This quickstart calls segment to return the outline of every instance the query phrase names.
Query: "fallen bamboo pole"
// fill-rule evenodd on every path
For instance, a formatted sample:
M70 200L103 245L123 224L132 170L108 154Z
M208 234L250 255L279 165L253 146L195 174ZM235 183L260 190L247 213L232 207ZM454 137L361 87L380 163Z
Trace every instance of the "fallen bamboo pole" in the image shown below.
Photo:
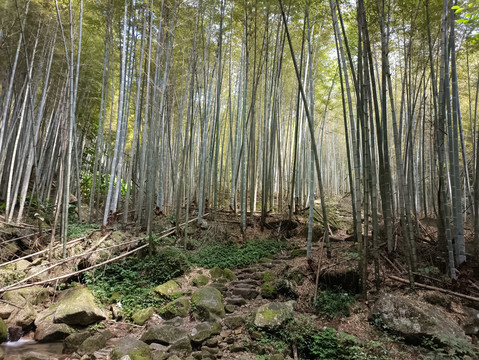
M87 268L70 273L50 279L45 280L13 287L14 286L5 287L0 289L0 297L4 292L9 291L16 290L33 286L46 284L50 282L59 280L67 278L99 267L110 263L120 259L134 253L150 245L145 243L144 245L108 260L99 264L94 265ZM175 232L177 228L173 228L166 230L167 232L160 236L159 239L163 238ZM138 241L138 239L129 242L120 244L115 246L116 247ZM108 248L101 249L95 250L95 252L99 251L103 251ZM196 218L189 220L188 223L195 221L197 217ZM179 225L182 226L187 224L185 223ZM209 215L208 213L203 216ZM85 253L81 255L86 255ZM59 265L58 263L55 265ZM44 250L47 251L48 249Z
M444 293L459 297L465 299L473 301L479 302L479 298L455 292L445 289L432 286L420 283L414 282L414 286L425 289L438 291ZM389 275L388 277L393 280L403 283L408 284L410 284L409 280L403 279L399 277L393 275Z

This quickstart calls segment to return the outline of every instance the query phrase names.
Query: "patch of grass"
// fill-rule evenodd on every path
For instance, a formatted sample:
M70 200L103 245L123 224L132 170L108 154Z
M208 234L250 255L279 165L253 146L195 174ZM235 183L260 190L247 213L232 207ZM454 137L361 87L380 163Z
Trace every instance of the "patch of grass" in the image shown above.
M88 287L92 289L96 297L106 303L111 302L113 295L115 295L115 301L120 301L124 312L129 317L134 311L146 308L150 306L157 307L161 306L165 304L165 300L155 296L150 292L154 287L182 274L189 269L189 263L185 254L180 250L173 248L165 248L152 257L141 258L137 257L129 257L122 261L110 264L105 269L99 268L86 273L86 283Z
M350 307L356 300L356 296L351 295L346 292L340 290L336 291L325 290L325 291L319 291L316 301L314 302L314 306L319 315L323 315L330 319L339 317L350 316Z
M69 222L67 233L68 238L78 238L86 235L93 230L97 229L98 227L94 224Z
M191 263L197 266L209 268L217 267L224 268L235 268L240 266L247 265L267 256L278 252L285 244L277 239L253 239L240 246L235 243L214 243L205 246L190 256Z

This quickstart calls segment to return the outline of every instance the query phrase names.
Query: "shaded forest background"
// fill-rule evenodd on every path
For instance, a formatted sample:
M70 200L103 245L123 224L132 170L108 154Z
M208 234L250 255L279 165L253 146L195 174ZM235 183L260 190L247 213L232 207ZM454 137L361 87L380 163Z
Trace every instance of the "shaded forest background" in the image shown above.
M327 200L337 196L350 203L354 235L359 245L361 277L367 278L369 259L378 265L378 249L384 245L391 257L400 250L406 259L412 285L419 264L417 242L421 227L419 218L434 219L438 232L429 235L442 257L444 271L455 280L458 268L479 251L479 157L477 119L479 81L478 2L360 0L356 2L248 1L110 0L98 1L4 0L0 8L0 204L5 222L21 224L27 218L52 229L51 242L58 233L66 245L68 222L101 222L103 228L117 222L153 236L155 216L166 216L176 225L189 221L192 210L200 227L206 214L227 211L239 214L243 235L249 225L262 227L270 211L290 219L295 211L309 211L309 241L317 210L324 229L328 229ZM328 230L323 238L328 249Z

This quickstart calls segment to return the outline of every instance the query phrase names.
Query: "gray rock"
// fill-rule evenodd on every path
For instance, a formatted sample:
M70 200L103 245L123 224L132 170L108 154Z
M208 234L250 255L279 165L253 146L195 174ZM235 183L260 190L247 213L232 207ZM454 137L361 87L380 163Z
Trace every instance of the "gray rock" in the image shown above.
M213 332L213 328L211 324L206 322L198 324L195 328L192 329L190 339L195 343L199 343L199 344L211 337L211 336Z
M110 355L111 360L119 360L128 355L131 359L139 359L141 355L141 360L152 360L151 350L149 346L145 343L130 336L125 337L120 339L120 340L113 349Z
M256 312L254 323L257 327L263 328L264 327L276 327L280 326L283 322L293 316L293 309L294 301L289 301L287 302L274 302L265 304L258 308Z
M139 310L137 311L132 315L132 319L134 323L141 326L144 325L147 320L152 316L155 311L156 310L152 307L147 307L149 308Z
M234 288L232 292L234 296L235 295L240 296L244 298L245 299L250 300L256 298L256 296L260 293L253 287L237 287L239 288Z
M239 328L244 324L244 320L242 316L228 316L224 318L223 322L226 327L230 329L235 329Z
M8 320L9 325L10 323L23 328L26 329L31 326L34 322L37 316L37 312L33 306L30 302L26 302L23 307L15 310L10 316Z
M225 311L223 303L223 299L220 291L212 287L202 287L195 291L192 295L191 300L192 306L195 310L194 312L201 320L210 321L214 321L219 319L225 316Z
M458 324L451 319L443 312L436 307L422 302L397 295L389 293L384 293L376 302L372 310L371 316L373 321L380 326L405 338L406 341L418 343L425 339L434 339L442 342L443 339L458 338L465 339L465 334Z
M246 300L243 297L239 296L230 296L232 297L225 298L225 302L230 305L232 305L241 306L246 304Z
M48 354L32 351L26 353L21 356L21 360L58 360L58 358L50 356L52 355L50 354Z
M34 337L35 340L41 342L53 342L65 339L67 337L74 332L74 329L66 324L57 324L47 320L42 322L36 323L37 326Z
M65 291L65 292L60 295L55 312L53 321L56 323L65 323L69 325L77 325L86 326L97 322L106 318L105 312L97 305L96 305L94 297L92 293L89 289L82 287L75 287Z
M105 347L107 342L112 336L111 332L108 330L101 333L98 333L85 339L78 348L77 352L80 356L87 354L89 355Z
M87 331L81 331L83 332L73 333L66 337L63 343L63 352L66 353L72 353L76 351L79 347L86 339L90 337L90 333Z
M174 354L183 354L181 355L190 354L192 351L192 346L189 338L185 337L186 338L181 338L173 343L169 349L169 353Z
M160 325L158 326L152 326L141 336L140 340L148 344L154 343L153 342L165 345L169 345L174 343L180 339L189 337L187 331L183 329L169 325Z

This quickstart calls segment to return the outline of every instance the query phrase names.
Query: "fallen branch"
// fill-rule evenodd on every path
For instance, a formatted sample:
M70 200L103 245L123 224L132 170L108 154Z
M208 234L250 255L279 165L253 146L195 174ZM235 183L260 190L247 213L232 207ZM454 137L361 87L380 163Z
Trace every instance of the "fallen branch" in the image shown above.
M54 278L14 287L13 286L1 288L0 291L0 295L7 291L16 290L33 286L46 284L50 282L59 280L71 277L99 267L103 266L132 254L140 250L149 246L149 244L144 244L144 245L103 262L99 264L94 265L87 268L63 275ZM160 239L169 235L175 232L176 228L172 228L158 238ZM116 245L116 247L128 244L139 240L138 239L128 242ZM108 248L101 249L95 250L95 252L99 251L103 251ZM197 218L191 219L188 223L196 220ZM77 257L86 255L87 253L76 256ZM184 223L180 225L181 227L187 223ZM58 266L61 262L54 265ZM203 215L207 216L208 214Z
M77 258L88 256L96 252L101 251L107 250L110 248L106 248L98 250L93 250L97 247L108 237L112 234L110 232L101 239L98 244L93 247L90 251L61 260L42 270L17 282L6 287L4 289L8 290L17 286L33 278L58 266L68 262ZM116 245L111 247L117 247L125 244Z
M445 289L432 286L415 282L414 285L420 288L428 289L429 290L433 290L448 294L469 300L479 302L479 298L455 292ZM387 276L393 280L406 284L410 284L409 280L403 279L399 277L391 275Z
M144 244L144 245L108 260L99 264L94 265L87 268L70 273L50 279L45 280L19 286L11 288L4 288L0 289L0 293L4 293L5 291L9 291L16 290L33 286L46 284L54 281L63 279L68 278L93 269L97 268L125 257L146 247L150 244Z

